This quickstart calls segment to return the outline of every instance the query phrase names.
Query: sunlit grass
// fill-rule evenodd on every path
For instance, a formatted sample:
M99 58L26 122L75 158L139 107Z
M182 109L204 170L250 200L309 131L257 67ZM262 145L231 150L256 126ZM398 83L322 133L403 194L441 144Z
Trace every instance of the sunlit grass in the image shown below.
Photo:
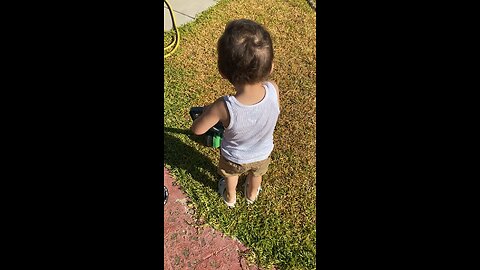
M165 84L164 93L165 141L165 163L195 205L197 215L219 230L238 239L252 250L248 257L263 267L274 265L281 269L316 269L315 259L316 227L316 89L316 40L315 13L305 0L272 0L258 1L250 0L236 1L222 0L196 20L180 28L181 35L180 48L165 61L164 74ZM187 131L191 124L188 112L191 106L202 106L210 103L220 96L234 93L232 86L218 75L216 63L216 43L227 22L239 18L248 18L263 24L270 32L273 38L275 54L275 69L271 79L280 86L281 114L274 135L275 148L272 154L272 163L262 185L264 189L255 205L246 205L241 186L243 178L238 186L237 205L235 209L227 209L216 192L217 169L219 150L202 146L196 137ZM165 34L165 44L170 44L172 35L171 31Z

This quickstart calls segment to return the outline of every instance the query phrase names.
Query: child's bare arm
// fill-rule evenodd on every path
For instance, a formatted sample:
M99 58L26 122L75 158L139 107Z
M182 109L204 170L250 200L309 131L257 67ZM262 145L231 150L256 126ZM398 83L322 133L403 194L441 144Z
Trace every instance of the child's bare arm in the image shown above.
M220 98L213 103L205 107L203 112L193 123L191 127L192 132L197 135L201 135L205 133L222 119L222 106L224 106L222 103L222 99Z

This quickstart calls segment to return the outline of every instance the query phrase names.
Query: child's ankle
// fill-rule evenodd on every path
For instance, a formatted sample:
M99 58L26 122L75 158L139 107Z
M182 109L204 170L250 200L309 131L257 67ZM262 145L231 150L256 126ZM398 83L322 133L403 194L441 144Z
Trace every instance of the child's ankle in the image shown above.
M225 192L225 197L227 202L231 203L235 202L236 198L236 194L235 193L232 197L226 190Z

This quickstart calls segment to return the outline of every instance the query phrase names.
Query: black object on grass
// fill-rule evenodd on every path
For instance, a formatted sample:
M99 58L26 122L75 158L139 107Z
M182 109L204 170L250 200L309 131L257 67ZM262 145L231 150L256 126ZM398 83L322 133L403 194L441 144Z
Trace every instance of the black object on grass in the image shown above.
M164 186L164 206L167 202L169 193L168 195L168 188L167 190L166 186Z

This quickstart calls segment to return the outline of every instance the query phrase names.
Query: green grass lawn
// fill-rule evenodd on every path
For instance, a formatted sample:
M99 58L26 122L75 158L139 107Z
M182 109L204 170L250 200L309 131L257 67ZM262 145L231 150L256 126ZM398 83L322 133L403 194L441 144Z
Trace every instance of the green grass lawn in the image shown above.
M316 40L315 13L305 0L246 0L240 1L220 0L217 5L202 14L197 20L180 28L181 35L180 46L174 54L165 60L164 73L165 84L164 91L165 147L164 162L193 203L198 218L226 234L236 238L251 249L248 258L266 269L274 265L280 269L316 269L316 263L316 115ZM202 106L210 103L220 96L234 93L234 88L218 75L216 63L216 43L228 21L239 18L249 18L262 24L271 32L275 53L275 68L271 79L277 82L280 89L281 113L274 135L275 148L272 154L272 162L262 184L263 189L256 204L247 206L241 186L246 178L241 178L238 187L236 208L228 209L216 192L218 176L216 172L220 149L208 148L198 143L199 138L188 130L192 122L188 114L191 106ZM172 32L164 35L164 43L169 44Z

